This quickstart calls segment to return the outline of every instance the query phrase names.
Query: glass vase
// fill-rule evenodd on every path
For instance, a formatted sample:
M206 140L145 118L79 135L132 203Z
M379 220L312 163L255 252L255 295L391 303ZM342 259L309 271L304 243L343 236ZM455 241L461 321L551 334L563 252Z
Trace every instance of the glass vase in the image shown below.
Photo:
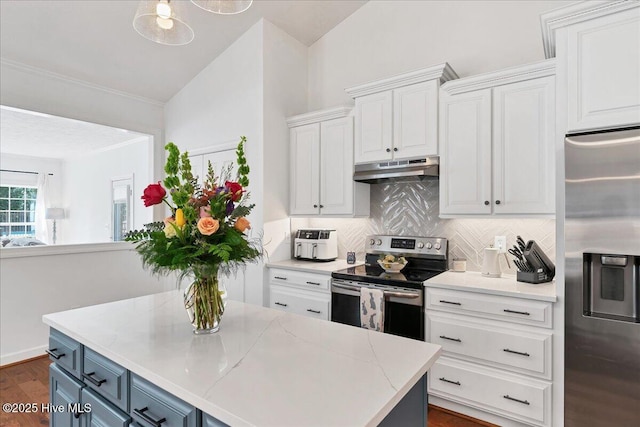
M191 323L194 329L194 334L208 334L218 332L220 323L225 308L227 293L224 284L219 279L217 269L208 269L206 272L194 271L194 281L184 289L184 303Z

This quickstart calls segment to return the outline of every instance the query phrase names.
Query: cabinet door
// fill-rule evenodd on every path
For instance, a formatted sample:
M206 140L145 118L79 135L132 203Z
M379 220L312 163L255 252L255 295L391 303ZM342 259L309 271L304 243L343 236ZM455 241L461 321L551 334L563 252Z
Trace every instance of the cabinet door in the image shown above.
M80 418L82 427L125 427L130 425L131 421L131 417L110 404L104 400L97 394L86 388L81 391L81 399L85 412Z
M50 403L55 410L49 410L50 423L50 427L79 427L79 413L77 413L80 408L81 394L81 390L84 386L84 384L75 379L60 368L55 364L51 364L49 369L50 379L49 383L50 391Z
M320 210L321 214L353 214L353 193L354 189L353 176L353 121L351 117L326 121L321 123L320 132Z
M434 80L400 88L393 91L393 128L394 132L393 145L393 160L421 157L438 154L437 137L438 82Z
M444 215L451 214L491 214L491 88L472 92L450 95L443 93L441 98L440 121L440 213Z
M216 176L218 176L222 179L223 172L228 170L230 172L227 174L229 181L235 181L237 172L237 157L235 149L226 150L203 154L202 165L203 172L202 179L203 181L208 172L208 166L210 162ZM224 185L224 182L220 182L221 185Z
M640 120L640 15L637 7L622 12L570 26L567 31L568 131L586 130L638 124Z
M290 214L294 215L299 214L318 214L320 201L319 192L320 124L316 123L308 125L292 128L290 132L290 158L291 164L290 189L291 193Z
M553 214L555 209L555 166L554 157L555 107L555 95L554 77L545 77L496 87L493 92L493 211L497 214Z
M355 129L355 163L357 164L388 160L392 159L392 134L392 91L387 91L356 98L355 102L356 120Z

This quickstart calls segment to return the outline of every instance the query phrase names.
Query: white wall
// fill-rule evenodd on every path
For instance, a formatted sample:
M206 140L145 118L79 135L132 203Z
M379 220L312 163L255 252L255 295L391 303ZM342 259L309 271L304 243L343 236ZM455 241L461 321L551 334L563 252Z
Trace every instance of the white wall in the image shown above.
M86 155L66 159L64 163L64 195L63 206L67 216L64 221L60 221L60 244L107 242L111 241L111 179L133 177L133 194L131 198L133 210L133 223L130 229L139 229L144 224L153 221L153 209L145 207L140 197L147 185L153 183L153 175L148 160L148 153L152 142L149 137L138 141L106 150L97 151Z
M278 257L289 258L289 252L278 250L289 229L287 214L288 198L288 131L284 118L305 109L306 103L306 48L269 22L262 20L253 26L173 97L165 106L166 139L174 142L183 150L200 150L238 141L241 135L247 136L246 153L251 170L250 181L251 202L257 204L250 217L253 235L263 235L268 251ZM248 266L243 278L244 301L262 305L266 300L266 289L263 285L263 264Z
M3 365L43 354L47 344L49 328L41 321L44 314L155 293L173 289L176 285L175 278L163 278L158 280L142 269L138 254L130 249L124 250L8 258L2 252L0 262L0 364ZM27 248L35 250L48 248ZM123 243L113 245L129 245ZM185 322L188 320L185 312Z
M345 88L432 65L448 62L460 77L468 76L544 59L542 39L539 20L539 13L573 3L565 1L395 1L376 0L370 1L326 34L309 48L309 110L315 110L353 101L344 92Z

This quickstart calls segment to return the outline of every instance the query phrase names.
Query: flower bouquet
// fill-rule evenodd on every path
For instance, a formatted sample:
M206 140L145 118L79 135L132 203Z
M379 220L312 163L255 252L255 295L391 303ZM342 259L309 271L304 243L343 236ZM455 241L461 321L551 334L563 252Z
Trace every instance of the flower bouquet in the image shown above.
M245 189L249 184L248 174L250 170L244 154L245 137L242 137L236 149L238 168L234 182L230 176L233 165L226 167L217 174L209 162L207 174L201 186L193 175L187 151L181 154L177 146L170 142L165 147L168 153L165 169L166 176L163 183L151 184L144 191L142 198L146 207L164 203L170 207L172 215L163 221L146 224L142 230L133 230L126 235L125 240L138 243L136 249L141 256L144 267L149 269L153 274L165 275L178 270L180 279L190 275L195 280L185 291L185 306L196 333L216 332L225 307L226 292L219 278L219 274L228 274L242 267L248 262L256 261L263 255L260 238L251 239L245 232L251 228L247 217L255 205L248 203L249 195Z

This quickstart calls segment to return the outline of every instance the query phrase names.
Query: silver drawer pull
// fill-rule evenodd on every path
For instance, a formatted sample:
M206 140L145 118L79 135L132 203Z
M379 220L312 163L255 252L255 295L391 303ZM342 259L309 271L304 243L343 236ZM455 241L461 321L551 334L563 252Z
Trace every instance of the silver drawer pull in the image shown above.
M462 342L461 339L456 338L452 338L442 335L439 337L442 339L458 342L460 343Z
M306 283L311 285L315 285L320 286L321 284L322 283L307 281Z
M59 354L55 353L57 350L57 348L52 348L54 349L47 349L46 352L48 354L52 357L58 360L66 355L65 353L61 353Z
M460 386L462 384L458 381L455 381L449 380L443 377L442 377L438 380L445 382Z
M529 353L516 351L508 349L503 349L503 351L509 353L516 354L529 357L530 355Z
M277 302L273 303L276 305L278 305L283 307L287 307L288 305L288 304Z
M522 400L510 397L509 395L504 395L503 398L520 403L527 405L531 405L529 404L531 403L526 400Z
M307 309L307 311L313 313L317 314L321 314L321 311L311 309Z
M516 311L508 309L504 309L503 312L508 313L524 315L528 316L531 314L528 312Z
M439 300L440 303L455 305L461 306L462 304L458 302L453 302L445 300Z
M96 372L90 372L88 373L84 374L83 372L82 377L93 384L97 387L100 387L102 384L107 382L107 379L98 379L91 377L96 374L94 373Z
M278 276L274 276L274 279L285 280L287 280L287 278L285 277Z

